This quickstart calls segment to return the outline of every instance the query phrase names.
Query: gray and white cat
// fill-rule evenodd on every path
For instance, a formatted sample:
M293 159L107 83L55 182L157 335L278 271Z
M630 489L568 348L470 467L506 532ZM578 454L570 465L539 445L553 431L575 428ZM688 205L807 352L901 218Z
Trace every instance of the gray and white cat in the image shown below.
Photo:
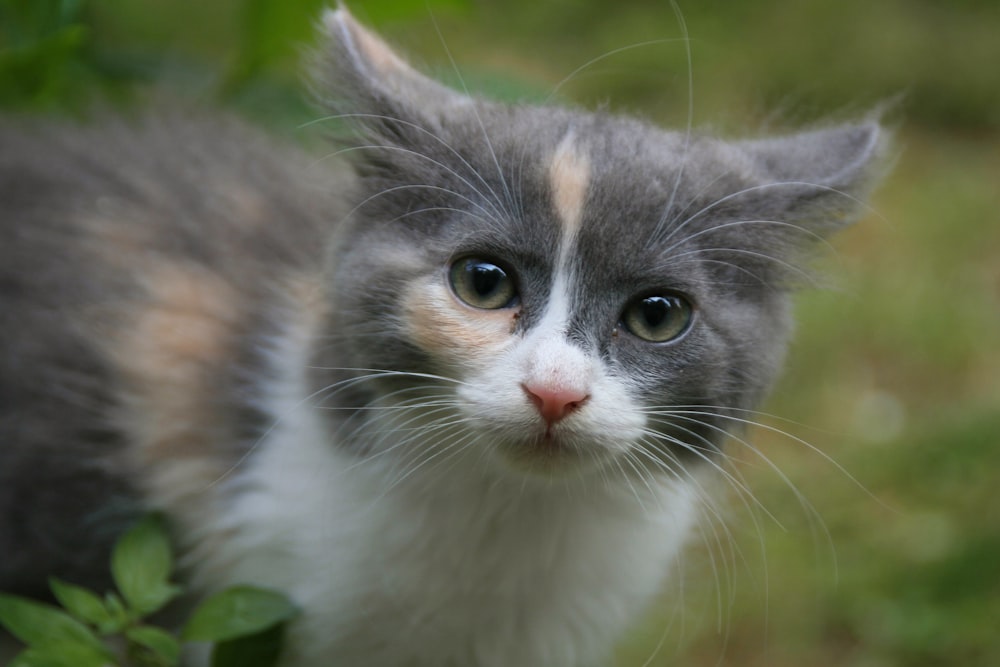
M789 330L789 291L811 244L854 218L874 176L884 141L874 121L777 138L737 142L661 130L635 119L549 107L509 106L467 96L423 77L342 9L325 14L326 44L317 65L324 104L356 130L346 167L278 145L233 122L174 113L135 123L108 121L100 129L2 123L0 147L0 590L41 595L48 575L103 586L109 546L135 516L154 509L169 516L190 585L204 592L241 581L282 589L301 606L282 664L289 666L540 667L605 665L615 642L657 591L696 521L725 440L764 396L779 369Z

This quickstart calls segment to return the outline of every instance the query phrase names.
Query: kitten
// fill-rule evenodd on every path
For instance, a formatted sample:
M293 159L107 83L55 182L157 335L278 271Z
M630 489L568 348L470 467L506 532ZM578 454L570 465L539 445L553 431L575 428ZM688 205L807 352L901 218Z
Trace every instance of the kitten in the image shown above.
M109 122L99 129L4 123L0 135L0 291L0 590L41 595L49 574L103 587L109 546L134 517L153 509L169 515L189 584L204 592L241 581L282 589L303 608L291 630L282 665L549 667L607 664L614 643L656 592L694 525L726 438L765 395L779 368L789 331L789 291L800 271L795 263L816 240L850 221L869 188L884 142L878 124L867 122L772 139L733 142L657 129L637 120L559 108L501 105L453 91L419 74L341 8L325 15L326 44L317 65L324 103L357 133L341 161L303 156L230 121L168 113L139 123Z

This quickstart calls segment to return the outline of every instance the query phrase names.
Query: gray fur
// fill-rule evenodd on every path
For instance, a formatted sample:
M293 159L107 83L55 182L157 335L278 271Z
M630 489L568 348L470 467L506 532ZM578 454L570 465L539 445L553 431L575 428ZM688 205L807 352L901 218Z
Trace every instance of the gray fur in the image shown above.
M50 574L100 586L107 581L107 550L117 533L143 508L132 483L139 472L131 469L120 421L125 389L119 372L103 350L103 340L117 334L132 304L141 301L143 271L157 261L178 261L216 273L241 292L247 326L245 336L233 340L233 365L212 391L224 435L218 445L239 457L263 427L247 388L258 382L261 343L275 326L267 321L272 279L289 267L313 267L321 261L315 249L324 243L326 220L337 217L341 203L326 196L331 180L316 184L313 163L231 121L179 113L140 122L109 120L99 128L8 120L0 125L0 399L0 554L0 590L43 593ZM148 231L143 247L97 247L85 224L95 218ZM235 184L262 195L259 226L234 215L223 188Z

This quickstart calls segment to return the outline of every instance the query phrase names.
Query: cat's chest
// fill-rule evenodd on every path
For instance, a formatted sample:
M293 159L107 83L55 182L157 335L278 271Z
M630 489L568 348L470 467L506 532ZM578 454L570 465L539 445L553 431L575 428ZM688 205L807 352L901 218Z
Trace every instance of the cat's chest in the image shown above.
M402 481L370 460L365 466L333 448L321 421L306 417L289 421L267 441L249 476L253 478L233 520L243 538L230 543L210 577L216 582L250 580L287 591L303 606L303 615L294 627L300 662L337 660L344 664L404 664L555 665L588 664L656 589L692 520L693 494L682 484L624 491L580 486L539 486L492 483L473 468L436 476L415 474Z

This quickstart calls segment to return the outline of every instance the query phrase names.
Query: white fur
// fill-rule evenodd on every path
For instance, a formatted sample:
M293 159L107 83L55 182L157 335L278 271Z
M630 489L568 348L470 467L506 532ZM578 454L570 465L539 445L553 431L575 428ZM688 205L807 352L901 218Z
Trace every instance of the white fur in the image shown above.
M199 566L201 584L214 588L245 581L286 591L303 609L291 629L286 667L368 666L459 667L567 667L605 664L615 641L659 587L693 522L695 493L689 484L665 479L652 485L593 471L551 480L518 472L497 458L488 437L465 441L446 458L401 473L391 442L365 460L349 453L306 398L305 366L308 331L291 332L278 356L286 377L270 399L272 411L283 417L240 476L241 493L225 523L199 531L227 533L228 539ZM570 419L582 431L610 423L603 440L611 441L613 428L635 428L635 418L614 404L628 398L580 351L558 340L561 296L555 296L547 325L511 347L510 358L517 361L504 376L487 382L482 397L462 397L469 413L505 404L504 390L517 397L505 417L529 420L531 407L515 384L524 373L552 372L558 359L568 362L569 373L591 384L596 398ZM408 447L434 447L434 443L413 441Z

